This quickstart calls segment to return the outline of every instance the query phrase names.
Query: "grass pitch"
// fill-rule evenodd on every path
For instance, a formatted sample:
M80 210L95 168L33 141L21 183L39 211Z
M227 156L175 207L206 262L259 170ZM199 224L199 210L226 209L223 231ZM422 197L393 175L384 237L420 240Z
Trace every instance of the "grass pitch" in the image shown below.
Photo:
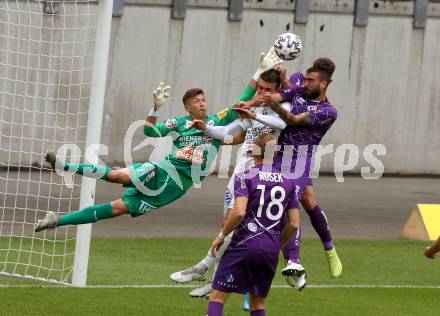
M211 240L149 239L114 240L104 239L92 241L89 266L88 285L103 287L82 289L64 287L58 288L46 283L0 276L0 315L197 315L205 315L207 304L206 299L190 299L187 294L192 288L180 288L168 278L170 273L188 267L205 255ZM305 240L302 249L302 261L309 274L308 282L310 286L301 292L285 287L286 283L278 272L268 299L267 315L290 315L295 314L316 315L438 315L438 298L440 294L440 261L423 258L422 252L427 243L404 241L337 241L336 246L344 267L343 275L338 279L330 279L326 261L319 241ZM242 298L238 295L233 295L225 308L225 315L248 315L241 310ZM280 259L279 269L283 265ZM194 287L202 283L193 283Z

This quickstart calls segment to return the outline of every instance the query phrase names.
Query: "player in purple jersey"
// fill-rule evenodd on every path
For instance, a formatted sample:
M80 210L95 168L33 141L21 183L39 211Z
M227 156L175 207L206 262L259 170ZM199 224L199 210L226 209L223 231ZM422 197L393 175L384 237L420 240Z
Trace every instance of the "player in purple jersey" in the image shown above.
M337 115L336 108L326 99L326 91L335 68L334 62L327 58L318 58L304 76L304 89L287 89L275 94L264 96L256 101L262 104L268 104L288 125L282 132L278 141L283 153L283 170L295 177L302 189L300 193L301 203L309 215L313 226L323 243L331 276L338 277L342 272L342 265L334 248L326 215L316 202L312 181L310 174L313 166L313 156L315 148L336 119ZM290 253L287 267L282 271L286 276L294 273L294 263L299 261L299 247L285 247L284 252ZM290 112L282 108L278 102L291 101L291 108ZM280 155L278 159L281 164ZM252 113L248 113L249 118Z
M300 195L302 205L310 217L312 225L320 237L323 244L329 266L329 270L332 277L339 277L342 272L342 265L333 244L326 215L317 203L310 174L313 167L313 154L316 147L337 118L337 109L327 100L326 93L328 86L331 82L331 77L335 69L335 64L329 58L318 58L314 63L312 67L307 70L304 76L304 87L302 91L297 89L287 89L277 94L268 95L262 100L267 104L289 125L282 132L278 141L284 156L292 156L291 164L294 174L304 169L302 176L298 178L300 186L304 188ZM287 111L281 107L278 102L291 101L291 112ZM289 269L287 266L282 272L289 273ZM293 252L292 257L297 256ZM293 151L286 155L289 150ZM291 250L295 252L296 248Z
M214 316L223 315L223 306L231 292L242 293L249 292L250 314L254 316L265 316L265 303L276 269L279 251L295 233L299 225L299 214L297 194L298 190L295 181L284 177L276 166L272 162L263 164L263 157L273 153L273 146L271 151L268 142L276 140L272 134L264 134L256 137L254 141L261 151L255 158L255 166L237 175L235 179L235 200L234 207L228 216L221 232L212 243L211 251L215 254L217 250L223 243L226 236L233 232L233 237L221 260L212 284L213 289L210 295L207 316ZM287 215L287 221L283 219Z
M275 134L277 139L281 131L286 125L284 121L278 118L280 126L277 125L269 127L264 124L264 118L272 115L277 116L272 110L267 107L260 107L252 109L256 116L256 121L247 120L241 121L240 118L226 127L217 127L207 126L200 121L200 128L206 132L206 134L216 139L223 140L229 135L236 139L243 138L246 133L243 153L237 161L233 174L229 183L225 199L226 210L225 218L234 204L234 184L235 174L243 171L254 165L254 158L251 156L254 138L260 134ZM173 281L181 283L187 282L205 277L210 265L219 261L224 251L228 246L231 236L228 236L216 257L213 257L210 250L205 258L195 265L187 269L173 273L169 276ZM274 68L263 73L258 81L257 86L258 95L262 95L265 92L276 93L280 88L280 84L285 76L285 68L279 67L276 71ZM306 274L304 268L298 263L296 269L299 273L291 277L292 282L288 282L291 286L295 286L299 290L303 289L306 284ZM210 280L208 285L204 285L191 291L189 296L198 297L206 295L211 289L212 280ZM289 86L295 85L302 88L303 82L297 83L295 75ZM289 242L292 246L299 245L299 240L293 237ZM286 103L286 109L290 109L290 103ZM299 229L296 237L300 238ZM198 124L193 124L196 128ZM234 126L238 127L236 131Z

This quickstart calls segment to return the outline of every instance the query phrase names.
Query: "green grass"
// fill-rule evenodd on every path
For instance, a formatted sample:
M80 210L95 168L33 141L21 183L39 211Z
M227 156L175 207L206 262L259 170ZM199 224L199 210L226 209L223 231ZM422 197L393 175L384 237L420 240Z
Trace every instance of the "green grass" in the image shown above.
M0 315L191 315L205 315L207 304L205 299L190 299L187 295L189 288L168 288L146 289L138 288L114 289L110 288L96 289L52 288L0 288ZM440 261L424 259L422 251L426 243L405 241L338 241L336 247L345 268L342 277L336 280L330 279L323 251L319 242L306 240L303 244L302 251L303 263L309 274L308 282L312 285L399 285L440 286ZM170 273L189 266L205 254L210 240L147 239L133 240L93 240L91 248L88 285L142 285L155 284L174 285L168 278ZM310 287L301 292L288 288L274 288L268 297L267 315L291 315L295 314L314 315L434 315L439 313L437 303L440 289L388 288L316 288ZM225 315L246 315L241 309L241 297L233 294L225 309ZM36 285L45 283L0 276L0 285ZM278 274L274 281L274 285L285 285L283 278Z
M70 274L75 244L74 239L62 240L56 239L51 236L47 239L15 238L0 238L0 262L5 263L0 265L0 271L2 270L22 275L29 275L36 276L47 279L61 280L70 283Z

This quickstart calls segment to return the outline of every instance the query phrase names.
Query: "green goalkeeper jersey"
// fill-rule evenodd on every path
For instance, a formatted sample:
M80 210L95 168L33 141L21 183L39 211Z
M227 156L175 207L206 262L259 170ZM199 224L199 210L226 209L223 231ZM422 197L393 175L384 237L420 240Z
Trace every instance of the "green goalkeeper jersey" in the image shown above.
M192 168L197 167L206 174L218 151L221 141L212 138L208 136L203 132L192 127L192 119L190 115L181 117L173 116L164 122L156 124L154 127L144 126L144 134L150 137L157 137L172 136L173 140L173 150L164 160L154 163L160 167L167 168L165 165L170 163L176 170L180 176L184 176L191 179L192 177ZM240 116L229 107L215 114L209 114L205 121L205 125L220 126L228 125Z

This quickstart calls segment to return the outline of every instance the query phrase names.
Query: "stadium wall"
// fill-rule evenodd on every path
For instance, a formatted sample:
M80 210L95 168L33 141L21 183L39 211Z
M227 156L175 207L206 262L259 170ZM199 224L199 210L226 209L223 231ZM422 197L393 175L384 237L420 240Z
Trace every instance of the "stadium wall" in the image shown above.
M332 58L337 66L333 82L329 90L329 98L337 106L339 118L323 140L323 144L335 144L335 149L345 143L356 144L362 152L367 144L378 143L386 145L387 154L378 158L384 163L386 173L415 173L440 174L440 86L438 82L440 78L440 3L430 3L426 29L413 29L413 3L409 1L371 1L369 18L367 27L354 26L353 19L354 1L312 1L307 24L294 24L294 4L290 1L246 1L241 22L229 22L227 18L227 1L190 1L185 20L170 19L171 1L126 1L123 17L113 19L112 53L107 94L103 141L111 145L110 154L113 160L122 160L123 132L131 121L144 118L151 103L151 92L159 81L167 81L172 87L172 99L160 118L184 114L181 97L186 89L198 86L205 90L211 111L218 111L238 96L255 70L259 52L267 50L277 34L290 30L301 36L304 42L304 54L297 60L286 63L289 71L304 71L316 57L326 56ZM323 157L321 171L333 172L334 154ZM354 172L370 165L361 159ZM160 151L155 151L154 157L160 157Z
M413 1L370 1L368 25L364 27L353 26L354 0L311 0L307 24L294 24L294 2L288 0L266 1L245 1L242 20L238 22L228 21L228 1L189 0L185 19L171 19L172 1L144 0L125 0L122 17L113 17L111 47L102 138L102 143L109 146L109 155L102 158L109 163L123 162L124 135L132 121L144 119L152 102L151 93L160 80L172 85L172 100L161 113L160 119L184 114L181 98L185 90L192 87L201 87L205 90L211 112L219 111L241 93L255 70L259 52L267 50L278 34L288 31L297 33L304 40L304 52L298 60L286 63L289 72L305 70L315 58L324 56L332 58L337 66L333 82L329 90L329 98L339 111L338 120L323 140L323 144L334 144L335 150L342 144L355 144L361 153L368 144L384 144L387 154L378 158L384 163L386 173L440 174L440 86L437 82L440 78L440 2L429 2L426 28L413 28ZM150 143L156 147L151 158L159 159L171 144L152 139ZM334 154L324 156L320 171L333 172ZM135 160L144 160L152 148L145 148L135 153ZM361 167L369 167L362 158L352 171L359 172ZM142 142L143 137L140 131L136 134L134 144Z

